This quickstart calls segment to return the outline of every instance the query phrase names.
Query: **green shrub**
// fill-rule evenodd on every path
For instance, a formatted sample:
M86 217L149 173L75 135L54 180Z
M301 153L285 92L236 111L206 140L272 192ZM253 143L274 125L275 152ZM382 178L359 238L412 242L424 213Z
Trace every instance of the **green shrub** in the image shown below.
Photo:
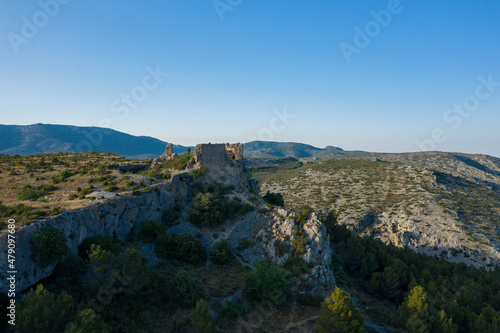
M214 226L222 224L226 219L232 219L245 214L255 208L247 203L242 204L240 199L234 198L228 203L224 202L224 200L219 193L226 190L216 187L212 190L215 194L211 192L205 193L199 192L194 198L188 209L188 219L195 225L201 227Z
M185 233L178 235L167 235L165 234L158 237L155 243L155 251L159 257L167 259L172 259L184 261L190 263L200 263L206 259L206 250L201 241L192 237L190 234Z
M165 210L162 214L162 221L166 226L170 226L174 224L178 219L180 214L178 213L180 212L174 209L167 209L169 210Z
M169 179L171 175L172 174L168 171L162 172L157 172L148 170L146 171L142 171L138 172L138 174L143 175L156 179Z
M54 184L60 183L65 181L68 178L72 176L72 173L68 170L62 170L56 175L52 178Z
M191 313L191 325L194 331L194 332L205 333L216 333L217 331L213 323L214 317L210 310L208 303L204 299L200 299L196 304L195 309Z
M90 333L112 333L112 328L102 320L100 316L94 310L90 309L84 309L76 316L75 320L68 325L64 333L83 333L81 332Z
M264 201L272 205L284 207L284 202L283 195L280 193L271 193L270 191L266 191L268 192L263 196Z
M18 221L19 225L23 226L35 221L36 220L45 217L48 213L40 209L36 209L34 208L20 203L14 206L6 206L0 203L0 217L4 218L14 218ZM2 223L6 224L7 220L0 222L0 227Z
M300 225L304 224L309 218L310 215L313 211L311 207L307 205L303 205L299 208L299 212L296 214L295 221Z
M193 307L196 303L203 295L203 288L198 278L191 272L181 270L169 277L168 285L169 295L169 299L172 303L188 309Z
M78 255L84 259L88 259L89 255L92 245L99 245L101 249L107 251L116 255L121 251L122 247L122 243L118 240L112 236L99 235L95 237L91 237L84 240L78 249Z
M36 200L41 197L49 194L55 190L58 189L52 185L43 185L36 188L32 188L28 185L27 185L17 194L16 198L19 200L32 200L32 201Z
M182 170L186 168L188 163L191 158L191 157L190 153L186 152L185 154L178 156L176 156L172 159L167 161L160 164L161 168L172 169L178 170Z
M221 312L222 316L223 316L229 319L236 319L239 315L241 311L241 304L239 304L235 302L227 301L225 305L222 309Z
M213 261L217 264L224 265L229 263L234 257L233 251L228 241L224 239L216 244L210 255Z
M306 250L305 246L308 244L308 240L304 232L301 227L297 228L298 227L293 227L293 230L292 234L295 238L292 240L291 244L295 254L300 255L305 254Z
M288 274L279 270L277 266L268 261L258 261L254 264L257 269L247 274L245 278L245 294L250 300L254 300L262 302L269 302L278 305L285 303L291 296L292 294L289 281Z
M199 169L196 169L191 172L191 176L196 179L197 178L201 177L203 175L207 172L207 168L205 166L201 166Z
M294 275L298 275L309 272L308 271L308 266L306 262L303 258L293 256L289 258L288 258L284 265L284 268L288 270Z
M246 249L253 247L255 243L252 239L248 238L244 238L240 239L239 243L236 247L236 250L239 251L243 251Z
M32 251L32 257L34 261L44 267L61 259L65 255L69 253L69 249L67 245L67 241L61 230L53 227L46 226L37 234L36 234L33 240Z
M151 220L147 220L142 222L141 227L141 233L144 238L149 241L153 241L160 235L165 233L166 227L163 223L156 221Z
M276 255L277 257L281 257L288 253L289 249L289 245L285 242L279 239L276 239L274 243L274 247L276 251Z
M112 184L106 188L106 191L109 192L114 192L120 189L119 188L117 185L113 184Z
M225 210L225 206L223 202L210 193L198 193L194 198L191 204L188 209L188 218L194 225L202 227L219 225L223 223L226 215Z
M309 306L317 308L320 308L323 301L324 301L324 297L322 295L318 294L301 293L297 295L296 299L298 304Z

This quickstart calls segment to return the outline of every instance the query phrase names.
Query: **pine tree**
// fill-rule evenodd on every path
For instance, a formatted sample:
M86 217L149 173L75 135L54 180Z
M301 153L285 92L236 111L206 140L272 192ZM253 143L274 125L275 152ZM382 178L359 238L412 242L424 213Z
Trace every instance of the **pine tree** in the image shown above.
M63 332L67 322L71 320L75 314L73 301L72 297L65 292L63 292L57 296L47 291L40 283L35 290L31 290L22 301L18 311L18 316L19 320L16 324L15 329L17 333L31 333L33 332L42 333Z
M423 333L430 332L430 315L427 300L427 295L421 286L415 286L410 292L403 303L399 306L400 314L400 319L403 326L411 333Z
M339 288L336 288L329 298L325 299L322 305L322 310L317 320L316 328L321 333L340 332L359 333L364 332L363 326L364 322L363 318L352 301L344 291Z
M218 332L213 324L213 316L210 312L209 305L204 299L200 299L196 304L195 309L191 312L192 322L192 327L194 332L207 333L213 333Z
M448 318L445 311L441 310L438 314L435 323L434 327L433 332L440 333L456 333L458 330L458 326L453 323L452 318Z
M111 327L104 322L100 317L100 316L96 314L94 310L90 309L83 309L71 324L67 325L65 333L111 333L112 331Z

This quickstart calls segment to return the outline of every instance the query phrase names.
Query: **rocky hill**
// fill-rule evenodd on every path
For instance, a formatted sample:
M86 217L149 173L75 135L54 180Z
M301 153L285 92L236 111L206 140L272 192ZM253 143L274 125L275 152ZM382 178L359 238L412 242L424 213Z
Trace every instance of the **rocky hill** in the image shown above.
M113 130L108 128L92 127L83 127L64 125L36 124L27 126L15 125L0 125L0 154L19 155L23 156L46 153L69 152L81 152L85 151L94 152L111 152L129 158L150 158L155 157L161 154L165 148L166 142L151 137L143 136L135 136ZM179 153L183 153L188 148L174 144L174 152Z
M318 211L333 210L337 212L340 220L358 234L370 236L402 247L406 246L423 253L440 256L452 261L464 262L482 266L491 266L500 262L500 159L490 156L430 152L425 153L391 154L359 154L353 159L348 156L320 162L304 164L289 161L273 166L253 166L251 175L261 183L261 194L267 191L283 193L287 207L298 207L306 202Z
M245 166L241 144L200 144L190 153L175 155L169 146L155 162L128 160L110 153L65 153L30 156L0 156L1 199L0 218L16 218L15 278L17 302L29 307L34 294L29 287L43 284L47 291L41 299L56 299L56 294L72 301L81 317L91 309L100 325L117 331L189 332L199 319L200 298L205 300L205 325L215 325L220 332L313 332L322 312L321 301L341 289L349 306L361 316L361 324L370 332L394 332L412 323L411 318L402 320L404 302L419 284L429 293L422 300L430 305L424 324L439 328L442 321L464 333L472 326L479 332L491 330L500 318L499 270L476 270L474 266L491 267L500 261L498 247L498 160L488 156L432 153L400 156L359 154L356 159L343 157L319 162L303 161L292 158L253 161ZM270 204L268 196L259 196L255 184L245 170L261 181L262 195L268 190L284 194L286 209ZM0 266L3 272L9 272L8 246L11 242L5 225L0 238ZM32 318L39 323L51 322L53 316L42 313ZM6 293L13 285L1 274L0 290ZM60 321L61 326L77 320L76 313ZM32 319L19 315L18 323Z

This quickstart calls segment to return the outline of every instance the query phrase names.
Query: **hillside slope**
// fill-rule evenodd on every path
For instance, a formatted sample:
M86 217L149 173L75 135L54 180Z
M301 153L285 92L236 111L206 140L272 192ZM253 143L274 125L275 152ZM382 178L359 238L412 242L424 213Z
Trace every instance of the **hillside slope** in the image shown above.
M286 157L303 158L329 156L332 155L336 152L342 151L342 149L340 148L329 146L324 149L301 143L285 142L261 141L253 141L244 144L245 156L247 158L271 158Z
M406 154L374 154L363 159L337 159L308 164L291 169L285 164L276 169L253 167L252 176L260 182L262 192L270 191L283 193L287 207L297 207L306 203L318 210L334 209L338 214L340 221L359 234L368 235L399 246L406 246L426 254L442 256L449 260L470 263L480 266L491 265L500 262L500 160L491 156L441 153L431 152Z
M149 158L156 157L162 154L167 143L151 137L143 136L135 136L113 130L108 128L92 127L83 127L64 125L35 124L33 125L0 125L0 136L2 139L0 142L0 154L8 154L13 155L18 154L22 156L45 153L68 152L81 152L85 151L94 152L100 151L105 152L111 152L129 158ZM178 153L182 153L188 148L174 144L174 152Z

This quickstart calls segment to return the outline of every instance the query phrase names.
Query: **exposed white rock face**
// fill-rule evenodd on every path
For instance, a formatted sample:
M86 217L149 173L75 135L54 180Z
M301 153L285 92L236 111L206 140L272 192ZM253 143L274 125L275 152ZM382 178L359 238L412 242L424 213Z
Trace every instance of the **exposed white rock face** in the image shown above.
M73 254L77 254L78 246L87 238L102 235L115 235L120 239L124 240L132 230L139 230L142 221L151 219L159 220L163 211L172 208L176 202L182 204L186 200L188 193L188 186L183 182L179 181L178 177L174 177L172 182L160 188L160 193L153 191L136 196L119 197L106 203L64 212L58 216L25 226L16 232L16 258L15 267L17 272L16 291L19 292L47 277L52 273L57 263L42 268L31 259L31 242L36 234L45 226L51 226L62 230L67 240L67 244ZM0 274L4 274L8 271L7 250L7 235L0 237ZM6 276L0 276L0 291L5 292L9 289L7 283Z
M305 277L308 282L316 289L327 288L336 282L329 267L332 251L330 244L330 239L325 227L321 222L317 213L313 213L303 226L299 226L296 222L292 213L280 208L275 210L271 215L269 220L269 224L260 229L255 238L260 242L260 246L265 252L270 260L278 265L284 265L287 260L291 257L292 249L291 242L294 238L294 227L302 229L308 241L306 247L306 253L300 256L303 259L312 267L309 272ZM287 249L285 252L283 248Z

